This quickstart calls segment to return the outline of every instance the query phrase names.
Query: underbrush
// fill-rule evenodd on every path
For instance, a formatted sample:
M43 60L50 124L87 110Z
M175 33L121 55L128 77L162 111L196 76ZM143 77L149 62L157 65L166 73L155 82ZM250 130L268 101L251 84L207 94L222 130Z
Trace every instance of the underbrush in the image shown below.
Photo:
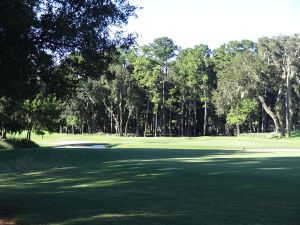
M269 133L243 133L238 135L238 136L243 137L249 137L258 138L267 139L278 138L278 134L277 134L273 132Z
M280 138L275 132L270 132L272 133L243 133L237 136L243 137L247 137L260 138L265 139ZM292 132L292 133L291 137L294 138L300 137L300 131L296 131Z

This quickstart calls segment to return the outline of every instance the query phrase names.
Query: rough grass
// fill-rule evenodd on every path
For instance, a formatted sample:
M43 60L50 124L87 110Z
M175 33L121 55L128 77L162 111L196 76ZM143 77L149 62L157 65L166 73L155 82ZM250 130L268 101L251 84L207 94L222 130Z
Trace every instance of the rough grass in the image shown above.
M60 140L88 140L94 143L103 143L110 144L112 148L99 150L91 149L55 149L48 147L29 150L20 150L0 151L0 205L16 209L12 218L19 224L43 224L47 225L64 224L142 225L176 225L223 224L300 224L300 152L266 152L256 153L233 150L225 146L237 146L242 143L248 146L264 144L272 147L271 141L258 139L258 143L254 143L256 139L197 138L193 139L177 138L147 139L89 136L64 136L54 135L39 142L49 146ZM291 140L274 140L273 146L294 147L299 143L299 138ZM227 150L220 149L208 150L203 149L206 145L218 146Z
M12 149L13 147L11 145L4 141L0 140L0 150L7 149Z
M8 149L13 149L30 148L35 148L39 147L39 145L32 141L29 141L25 139L8 139L0 141L0 150L3 149L10 150Z

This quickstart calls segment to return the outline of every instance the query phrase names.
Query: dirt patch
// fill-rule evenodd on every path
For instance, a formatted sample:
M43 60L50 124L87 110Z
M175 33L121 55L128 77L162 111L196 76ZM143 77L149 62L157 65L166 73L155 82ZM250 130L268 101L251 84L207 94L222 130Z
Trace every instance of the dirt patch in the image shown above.
M6 205L2 205L1 207L0 205L0 225L17 225L17 223L13 220L13 216L17 211L17 209L15 207Z

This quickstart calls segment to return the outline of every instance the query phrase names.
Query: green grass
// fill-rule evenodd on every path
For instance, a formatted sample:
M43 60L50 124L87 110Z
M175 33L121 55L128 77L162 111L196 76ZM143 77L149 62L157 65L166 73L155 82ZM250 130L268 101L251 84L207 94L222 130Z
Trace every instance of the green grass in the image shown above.
M46 147L57 145L57 141L83 140L95 143L109 144L113 148L164 148L171 149L175 148L184 149L238 149L238 150L246 148L270 148L274 149L281 148L300 148L300 136L288 139L286 138L275 138L253 137L244 136L238 137L209 137L211 136L203 137L161 137L157 138L129 137L123 137L107 135L85 135L51 134L43 137L34 135L32 140L40 145Z
M87 140L92 143L102 143L111 145L110 149L54 149L50 147L22 150L0 150L0 209L7 206L16 209L13 216L19 224L66 225L70 224L83 225L95 224L112 225L175 225L226 224L300 224L300 152L264 152L258 153L233 150L245 147L294 148L299 146L300 138L284 139L261 139L245 137L163 138L124 138L107 136L55 135L43 137L34 137L34 141L44 146L56 145L57 140Z

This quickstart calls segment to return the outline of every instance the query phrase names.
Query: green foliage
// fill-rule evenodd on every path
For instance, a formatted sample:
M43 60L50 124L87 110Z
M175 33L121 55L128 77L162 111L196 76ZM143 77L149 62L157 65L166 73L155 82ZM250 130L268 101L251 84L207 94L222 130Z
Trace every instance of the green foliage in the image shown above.
M148 46L129 48L135 37L124 33L120 30L135 13L136 7L130 4L129 0L84 1L80 0L1 0L0 8L0 138L5 139L7 133L11 132L15 133L27 130L29 140L31 131L41 133L44 129L51 132L59 130L69 132L70 126L74 132L116 132L121 134L124 129L136 134L146 133L166 135L196 135L210 133L229 133L225 123L232 125L244 125L248 131L258 130L258 124L272 119L276 132L286 133L290 136L294 123L299 123L300 107L299 95L300 42L299 36L280 36L260 39L257 44L249 40L231 41L212 51L206 45L200 44L193 48L181 49L168 37L157 38ZM263 111L262 119L253 111L258 111L254 102L248 99L259 99ZM273 123L268 122L270 128ZM249 120L249 124L244 123Z
M55 97L37 95L35 99L31 100L25 100L23 104L23 106L25 114L25 119L28 131L29 130L34 130L38 131L42 130L46 130L50 132L54 132L57 128L59 119L60 111L59 106L58 108L59 103Z
M78 126L79 124L79 120L77 116L73 115L68 115L66 119L66 120L67 125L74 126Z
M41 48L48 49L55 53L59 53L63 55L70 52L80 51L86 63L86 65L92 72L96 68L105 69L112 60L110 53L115 51L117 46L128 47L133 41L133 35L125 36L120 30L123 25L127 24L129 18L135 15L136 7L130 4L128 0L110 0L100 3L97 1L65 0L50 0L48 1L40 0L36 2L35 14L38 14L36 24L38 30L35 34ZM112 27L117 31L111 32Z
M184 101L188 100L187 96L192 95L191 99L196 101L200 99L203 102L208 100L208 92L209 86L208 88L209 83L208 82L210 78L208 74L210 73L209 68L210 49L205 45L198 45L193 48L184 49L180 51L177 57L175 66L176 70L174 77L176 83L178 88L180 88L181 97L185 99Z
M47 1L41 0L3 0L0 4L0 106L0 128L1 136L8 131L22 131L26 126L27 130L35 129L39 130L44 129L52 131L57 127L57 115L54 102L58 99L68 100L76 91L80 78L87 77L99 77L104 73L117 55L117 47L127 48L133 43L134 35L126 35L120 31L121 27L128 22L129 17L134 16L136 8L127 1L109 0L104 2L94 1L68 0L51 0ZM110 32L113 27L116 32ZM56 96L56 99L46 96Z
M21 105L16 101L11 98L6 97L2 97L1 99L0 97L0 131L5 132L21 132L25 127L25 125L23 115L23 110Z
M257 96L257 92L259 92L261 87L259 82L259 78L260 72L262 68L260 60L257 55L256 55L251 52L243 52L241 53L237 53L231 60L227 67L219 71L217 75L218 79L217 89L213 92L213 98L217 111L218 115L226 114L230 108L231 104L239 104L240 101L245 98L252 98Z
M26 0L17 0L13 1L7 0L3 0L0 4L0 84L0 97L5 97L12 98L15 100L21 100L31 95L36 90L37 80L37 69L42 69L40 64L36 65L40 62L40 55L38 52L30 32L34 22L34 13L33 13L35 2L34 0L24 1Z
M258 107L258 104L256 100L247 99L243 99L240 104L237 105L233 107L231 107L226 119L228 125L241 125L245 123L246 121L251 115L252 114L257 111Z
M244 52L253 52L251 53L257 52L257 48L255 43L249 40L243 40L241 41L230 41L226 44L221 45L220 47L215 50L214 51L212 60L214 64L214 68L216 72L220 72L219 71L224 69L230 65L231 61L235 56L236 54Z
M265 79L261 79L265 82L265 90L269 92L269 96L264 95L261 95L261 99L266 102L266 101L270 95L273 95L273 101L264 104L266 108L269 107L269 112L276 126L276 132L282 136L285 134L290 137L292 132L293 123L295 119L295 115L296 108L299 108L299 101L294 101L295 98L299 99L299 88L300 84L299 80L300 52L300 35L286 36L281 35L271 38L264 37L258 40L258 48L261 56L266 62L272 73L266 74Z
M164 65L165 64L171 59L175 56L175 51L179 48L174 44L173 40L167 37L163 37L159 38L156 38L148 47L151 54L154 60L155 59L160 65Z
M248 115L244 114L236 108L232 108L228 114L227 113L227 118L226 118L228 126L229 125L239 125L243 124L246 120Z

